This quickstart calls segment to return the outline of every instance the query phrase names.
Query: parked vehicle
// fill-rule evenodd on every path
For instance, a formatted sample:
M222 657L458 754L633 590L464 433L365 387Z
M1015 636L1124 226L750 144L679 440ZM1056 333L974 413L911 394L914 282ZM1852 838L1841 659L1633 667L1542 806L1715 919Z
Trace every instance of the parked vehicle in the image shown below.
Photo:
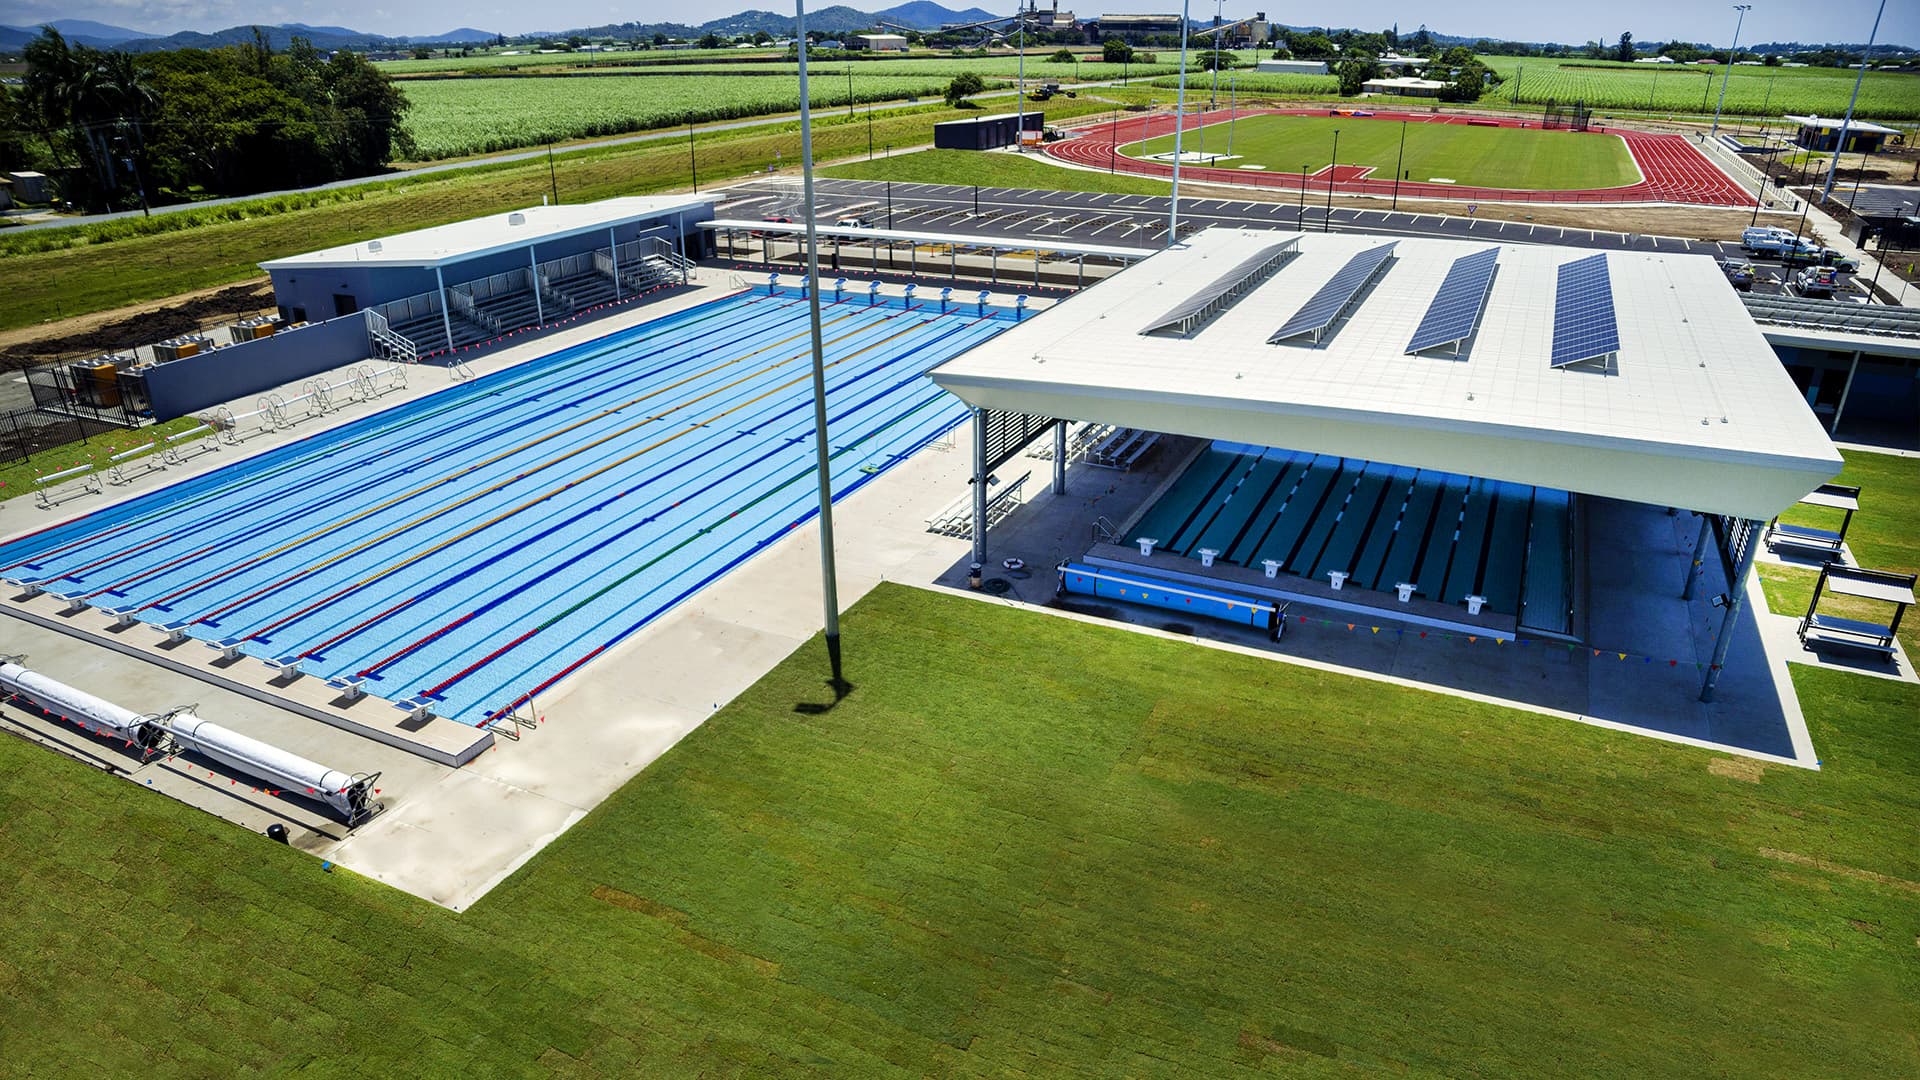
M1760 245L1777 246L1783 242L1793 240L1794 235L1791 231L1774 226L1746 228L1743 232L1741 243L1742 248L1750 251L1757 250Z
M1831 248L1815 247L1811 251L1797 252L1793 251L1783 252L1780 257L1783 262L1790 266L1812 266L1829 267L1841 273L1855 273L1858 269L1858 262Z
M1803 239L1797 240L1790 234L1783 237L1774 236L1749 240L1743 239L1743 248L1757 255L1785 258L1790 256L1801 257L1809 257L1823 250L1820 246Z
M1736 290L1744 292L1752 290L1755 280L1755 270L1751 263L1744 260L1728 259L1722 261L1721 266L1729 281Z
M1802 296L1811 297L1829 298L1833 296L1838 286L1838 274L1832 267L1810 267L1795 274L1792 280L1794 291Z
M874 227L870 221L858 216L841 217L833 223L835 228L848 228L865 229Z

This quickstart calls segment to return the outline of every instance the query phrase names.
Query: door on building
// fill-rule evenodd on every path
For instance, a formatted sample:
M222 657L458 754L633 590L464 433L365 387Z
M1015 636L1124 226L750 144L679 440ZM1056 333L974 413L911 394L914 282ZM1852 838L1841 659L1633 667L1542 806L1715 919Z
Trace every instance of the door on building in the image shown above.
M336 317L354 314L359 308L356 297L349 294L333 294L333 300Z

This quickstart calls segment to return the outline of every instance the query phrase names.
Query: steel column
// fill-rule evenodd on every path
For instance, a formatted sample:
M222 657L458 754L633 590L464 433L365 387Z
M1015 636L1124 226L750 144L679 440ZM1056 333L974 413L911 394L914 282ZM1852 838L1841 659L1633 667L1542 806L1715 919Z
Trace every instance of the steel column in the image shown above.
M1067 491L1067 422L1063 420L1056 420L1054 427L1053 494L1058 495L1065 495Z
M1726 610L1699 697L1702 703L1712 702L1742 607L1747 581L1753 566L1760 540L1758 530L1763 523L1749 520L1747 541L1728 588Z
M831 678L837 698L845 685L843 677L832 508L831 462L823 353L823 337L819 292L817 223L816 219L810 109L807 79L807 41L804 28L804 0L795 0L800 108L804 215L806 235L805 267L810 323L812 383L818 489L818 518L822 584L824 635L829 657Z
M447 349L450 354L454 348L450 317L450 310L443 276L442 267L435 265L436 284L443 313L443 324L447 339Z
M1848 375L1839 401L1836 406L1835 413L1829 427L1829 434L1836 432L1849 397L1851 389L1855 379L1862 354L1860 350L1855 350L1851 362Z
M616 292L616 302L622 299L622 292L617 249L617 240L614 226L609 226L608 232L610 248L609 252Z
M987 492L987 443L988 409L976 408L973 413L973 500L972 561L976 578L985 563L986 555L985 539L988 497Z
M1710 518L1705 513L1699 514L1700 522L1697 536L1691 550L1686 578L1681 595L1682 600L1691 600L1704 563L1705 546L1709 539Z
M531 244L528 249L530 277L536 297L536 314L539 325L545 325L544 308L541 294L540 277L535 259L535 250Z

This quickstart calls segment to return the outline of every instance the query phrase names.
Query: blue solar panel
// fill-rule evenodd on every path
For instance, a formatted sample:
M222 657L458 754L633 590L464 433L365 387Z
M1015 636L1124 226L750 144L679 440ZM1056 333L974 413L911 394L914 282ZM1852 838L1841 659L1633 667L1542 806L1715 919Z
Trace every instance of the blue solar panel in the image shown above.
M1485 302L1497 261L1498 249L1492 248L1456 259L1406 349L1407 353L1416 353L1436 346L1459 342L1470 336Z
M1619 350L1619 339L1606 256L1602 253L1559 266L1552 340L1552 366L1556 368L1609 355Z
M1391 255L1397 242L1390 242L1381 246L1367 249L1352 256L1345 266L1322 286L1292 318L1267 340L1272 343L1309 333L1317 335L1327 329Z

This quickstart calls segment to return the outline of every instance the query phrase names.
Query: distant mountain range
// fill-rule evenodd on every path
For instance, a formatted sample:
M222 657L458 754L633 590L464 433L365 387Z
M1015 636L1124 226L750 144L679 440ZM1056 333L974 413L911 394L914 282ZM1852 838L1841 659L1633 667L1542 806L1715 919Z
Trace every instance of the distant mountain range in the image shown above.
M762 31L782 37L793 34L793 16L765 10L750 10L696 25L675 23L624 23L508 35L510 39L564 38L569 36L647 38L657 33L690 38L712 33L730 37ZM166 36L85 20L63 19L49 23L75 44L140 52L185 48L212 48L253 42L256 25L242 25L212 32L181 31ZM347 27L286 23L259 27L273 49L285 49L294 37L303 37L320 49L390 49L421 45L440 46L492 42L498 35L493 31L465 27L437 34L392 36L354 30ZM945 24L977 22L996 18L995 13L976 8L955 11L928 0L917 0L871 13L844 6L829 7L808 13L808 30L836 34L874 28L881 23L931 31ZM39 25L22 27L0 26L0 51L18 50L39 33Z
M710 33L733 37L761 31L777 36L790 36L794 29L793 16L773 11L752 9L699 24L630 22L507 35L509 40L562 39L569 37L644 39L657 34L692 39ZM956 11L929 0L914 0L871 13L847 6L831 6L808 13L809 31L839 35L886 25L922 30L995 19L1004 15L974 7ZM499 36L493 31L464 27L437 34L390 36L340 27L289 23L259 27L273 48L285 49L294 37L304 37L321 49L389 50L420 46L442 46L489 43ZM75 44L140 52L182 48L212 48L254 41L256 26L242 25L208 33L185 31L163 35L82 19L58 19L49 23ZM0 52L16 52L40 32L37 26L0 26ZM1784 52L1826 48L1858 52L1862 45L1811 45L1770 43L1755 50ZM1470 43L1479 39L1431 32L1432 41L1441 45ZM1877 56L1908 51L1902 46L1880 43L1873 48ZM1288 27L1295 30L1324 29L1317 27Z

